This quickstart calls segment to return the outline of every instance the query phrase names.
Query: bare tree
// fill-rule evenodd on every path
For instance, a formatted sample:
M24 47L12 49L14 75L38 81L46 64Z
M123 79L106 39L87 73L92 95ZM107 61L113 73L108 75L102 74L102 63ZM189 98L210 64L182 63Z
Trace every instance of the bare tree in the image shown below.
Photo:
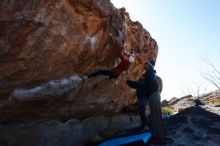
M216 87L220 90L220 72L209 59L203 58L202 58L204 62L210 66L211 70L212 71L206 72L200 72L203 78Z
M190 87L188 87L185 89L186 91L185 93L182 89L182 93L185 95L193 95L191 96L195 99L197 99L206 93L207 89L207 86L201 85L202 84L198 85L190 84Z

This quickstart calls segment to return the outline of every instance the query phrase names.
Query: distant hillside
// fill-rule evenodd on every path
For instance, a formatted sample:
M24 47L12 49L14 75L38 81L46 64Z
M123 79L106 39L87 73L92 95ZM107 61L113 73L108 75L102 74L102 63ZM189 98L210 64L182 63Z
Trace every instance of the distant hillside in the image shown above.
M162 106L165 107L169 107L172 111L173 109L173 113L176 113L182 110L192 106L199 105L204 105L204 107L206 107L210 109L212 108L216 108L220 107L220 90L218 90L205 94L201 95L198 97L193 97L192 95L188 95L180 98L173 98L170 100L169 101L165 100L162 101Z

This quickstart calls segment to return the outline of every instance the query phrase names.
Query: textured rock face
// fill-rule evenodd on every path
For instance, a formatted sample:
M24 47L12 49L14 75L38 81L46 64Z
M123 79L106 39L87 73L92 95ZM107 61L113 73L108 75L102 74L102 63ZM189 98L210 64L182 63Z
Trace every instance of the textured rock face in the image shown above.
M133 131L130 129L137 129L140 123L140 119L138 114L125 113L123 114L119 114L116 116L106 118L108 117L101 116L93 117L80 121L76 119L70 119L60 121L54 120L49 121L40 123L34 123L22 124L14 123L8 124L0 121L0 145L3 146L25 145L40 146L52 145L55 146L73 146L90 144L93 145L97 145L97 143L106 139L115 138L127 135ZM207 146L219 146L220 138L220 116L206 110L202 107L190 107L173 116L166 120L167 130L167 137L173 140L166 144L163 146ZM151 146L159 146L155 145L151 144Z
M30 116L38 118L51 118L63 116L67 114L72 114L78 117L85 117L105 111L118 111L123 107L133 103L136 101L135 93L125 83L126 78L133 79L137 79L144 70L143 64L146 60L151 59L156 60L158 49L157 43L143 27L139 22L132 22L124 9L117 10L108 0L103 1L101 0L52 0L48 1L40 0L10 0L8 1L4 0L0 2L0 100L2 100L0 106L1 110L0 115L7 119L17 119ZM52 88L47 92L41 86L50 88L51 83L62 81L66 81L75 75L87 75L100 69L111 69L119 62L118 55L120 43L125 39L125 46L129 52L132 51L136 54L136 60L130 67L127 72L118 78L110 81L105 76L100 76L80 82L77 87L67 88L59 94L51 94ZM19 91L27 89L29 91L43 90L44 93L42 97L37 96L36 100L23 103L12 102L8 102L9 97L13 100L14 95L21 95ZM35 94L31 94L34 100ZM58 88L53 88L54 92Z
M42 123L15 124L2 125L0 122L0 146L13 146L17 145L32 146L45 146L49 145L54 146L72 146L85 145L91 143L97 142L104 139L112 136L119 131L128 129L133 127L137 127L140 122L139 116L135 115L128 114L126 115L120 115L111 117L107 119L103 116L94 117L86 119L81 121L74 119L68 120L64 122L59 121L55 120L49 121Z
M206 110L202 107L198 107L194 106L186 109L179 113L171 117L167 124L167 136L173 139L173 143L165 144L165 146L175 146L180 145L185 146L189 145L196 146L201 145L201 146L205 145L214 146L218 146L220 142L219 137L220 139L220 116Z

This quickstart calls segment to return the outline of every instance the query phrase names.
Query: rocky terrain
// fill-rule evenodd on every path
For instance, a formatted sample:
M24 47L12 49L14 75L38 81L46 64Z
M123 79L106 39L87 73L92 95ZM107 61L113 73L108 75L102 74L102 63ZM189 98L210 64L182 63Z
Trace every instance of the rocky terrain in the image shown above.
M2 0L0 3L0 146L58 146L91 145L109 138L117 136L118 131L125 131L131 128L140 126L140 120L137 112L135 91L129 88L125 82L127 78L135 80L144 72L144 64L147 60L151 59L156 61L159 48L156 42L147 30L144 29L140 22L130 20L129 15L124 8L116 9L109 0L51 0L47 1L41 0ZM176 108L174 113L181 112L171 117L167 122L168 136L174 140L172 144L176 146L193 145L197 146L204 145L216 146L219 145L219 110L210 99L214 96L219 98L218 93L203 95L209 106L195 107L195 100L187 97L171 101L167 101L165 104ZM134 52L136 60L129 68L128 70L116 79L109 80L104 76L99 76L89 79L84 78L91 73L100 69L110 69L119 63L119 47L123 41L127 52ZM162 89L162 80L158 75L158 84L161 91Z
M107 139L119 137L119 133L121 130L125 134L130 129L135 128L140 126L140 119L138 115L137 109L135 105L133 105L117 113L117 115L107 116L95 116L82 120L77 119L71 116L64 117L58 120L52 120L45 122L31 122L25 123L15 122L1 121L0 126L0 145L7 146L21 145L24 146L31 145L35 146L43 145L41 146L51 145L56 146L89 145L87 146L96 145L98 143ZM219 113L220 109L218 106L213 107L205 105L200 106L195 106L187 107L178 113L173 115L169 118L165 120L167 128L167 137L173 140L164 146L188 146L186 145L195 146L218 146L220 142L220 115L215 113ZM155 145L147 143L147 145L155 146ZM206 108L209 107L209 110Z
M173 112L174 113L178 113L180 111L193 106L198 106L198 105L202 106L207 110L215 113L219 115L220 115L219 111L220 99L220 90L215 90L217 91L208 92L210 93L200 95L196 97L194 97L191 95L183 96L185 97L175 98L175 97L170 100L171 101L164 100L163 99L162 104L165 108L166 107L172 108Z
M184 110L177 114L172 116L170 120L167 121L167 132L168 130L167 136L173 139L173 142L165 145L170 146L200 146L218 146L220 143L220 115L207 111L204 107L193 106Z
M220 101L220 91L216 90L207 94L201 95L198 97L194 97L190 95L185 96L181 98L174 98L169 101L164 101L161 103L165 106L172 107L173 111L173 114L169 120L167 120L167 128L168 134L167 132L168 137L172 138L174 141L166 146L176 146L178 145L183 146L187 145L198 146L218 146L220 143Z

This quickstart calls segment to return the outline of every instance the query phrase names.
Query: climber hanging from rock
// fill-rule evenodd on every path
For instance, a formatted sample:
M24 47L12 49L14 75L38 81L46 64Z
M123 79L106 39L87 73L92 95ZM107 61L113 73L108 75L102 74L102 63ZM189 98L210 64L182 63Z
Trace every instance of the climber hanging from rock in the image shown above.
M109 80L113 79L111 78L116 78L118 77L125 71L129 68L130 64L134 62L135 61L135 57L133 53L131 51L130 53L123 47L124 41L122 41L122 44L120 48L119 57L121 61L120 62L117 66L110 70L99 70L89 75L88 78L89 78L99 75L104 75L109 76Z

